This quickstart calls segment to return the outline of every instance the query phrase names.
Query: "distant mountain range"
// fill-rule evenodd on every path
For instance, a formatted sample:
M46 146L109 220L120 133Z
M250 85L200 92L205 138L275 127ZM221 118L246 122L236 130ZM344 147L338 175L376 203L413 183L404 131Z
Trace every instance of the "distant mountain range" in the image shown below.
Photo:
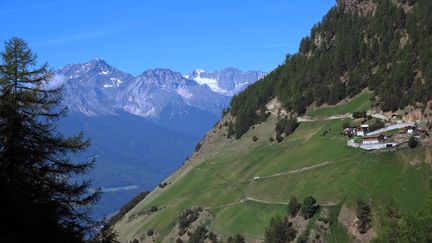
M99 58L85 63L68 65L56 72L56 81L64 84L64 104L69 108L70 114L61 121L59 128L64 134L74 134L81 130L92 139L92 147L76 159L96 157L97 161L96 168L88 175L94 180L95 186L103 187L106 192L96 209L95 215L99 217L111 214L140 191L152 189L164 178L174 171L192 151L195 146L220 117L221 111L227 107L232 96L265 75L264 72L254 71L242 72L238 69L228 68L214 72L196 70L187 75L161 68L148 70L137 76L126 73L108 64Z
M265 76L265 72L255 71L243 72L237 69L229 68L214 72L209 72L202 70L196 70L185 76L168 69L157 68L148 70L137 76L132 75L121 71L100 59L95 59L85 63L68 65L57 71L57 76L61 76L65 85L65 102L72 111L77 111L89 116L95 116L107 114L115 114L120 110L139 116L158 120L166 107L170 105L176 108L177 113L170 115L179 116L188 107L199 109L217 115L226 107L231 97L239 92L252 83Z

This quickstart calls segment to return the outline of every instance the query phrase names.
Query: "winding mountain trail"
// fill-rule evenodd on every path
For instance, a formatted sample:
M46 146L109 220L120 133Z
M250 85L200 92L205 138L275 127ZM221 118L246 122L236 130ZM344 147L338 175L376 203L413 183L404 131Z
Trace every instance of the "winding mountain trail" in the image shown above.
M290 203L286 202L278 202L270 201L262 200L250 197L246 197L246 201L251 201L265 204L280 205L287 205Z
M229 183L241 190L243 197L238 201L236 201L215 206L208 206L202 207L206 210L217 209L229 207L244 203L249 201L254 202L265 204L276 205L288 205L290 202L285 202L269 201L256 198L247 195L243 188L242 188L236 183L232 181L217 173L215 173ZM327 161L318 164L288 171L284 172L280 172L272 175L261 177L257 177L249 181L249 186L256 181L271 178L293 174L311 170L327 165L335 163L333 161ZM334 203L330 203L326 206L334 205ZM327 205L322 205L325 206Z
M276 177L292 174L299 173L310 170L318 168L327 165L332 164L335 162L333 161L327 161L325 162L324 162L310 166L305 167L298 169L291 170L289 171L276 173L272 175L266 176L260 176L253 179L252 181L261 180Z

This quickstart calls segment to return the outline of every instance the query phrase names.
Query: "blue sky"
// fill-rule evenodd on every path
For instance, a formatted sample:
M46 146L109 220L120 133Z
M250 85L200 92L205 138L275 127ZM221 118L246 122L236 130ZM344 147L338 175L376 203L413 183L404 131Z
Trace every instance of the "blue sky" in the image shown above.
M59 68L67 64L84 62L97 57L102 59L124 71L134 74L138 74L149 68L163 67L186 73L197 68L216 70L226 67L235 67L245 70L252 69L270 71L284 60L286 53L296 53L301 38L309 34L311 27L322 18L329 9L335 5L335 0L205 0L198 1L184 0L50 0L0 0L0 41L3 42L13 36L23 37L38 55L40 61L46 61L55 68Z

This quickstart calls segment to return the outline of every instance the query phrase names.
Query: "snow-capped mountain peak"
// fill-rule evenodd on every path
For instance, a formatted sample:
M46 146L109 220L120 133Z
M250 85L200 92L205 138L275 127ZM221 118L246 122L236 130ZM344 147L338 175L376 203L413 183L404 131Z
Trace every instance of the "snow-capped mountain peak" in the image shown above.
M215 79L204 77L204 75L202 75L206 73L206 71L201 69L196 69L188 75L186 76L187 78L195 81L196 82L200 85L206 85L214 92L224 95L228 95L229 92L226 90L220 88L219 85L218 81Z
M118 114L118 110L144 117L157 118L162 114L167 117L167 106L172 113L184 115L187 109L193 109L200 110L217 115L229 104L230 96L258 79L257 74L255 80L246 77L248 73L227 69L216 72L208 72L199 68L186 77L177 72L164 68L150 69L135 77L119 70L100 59L94 59L86 63L68 65L57 71L57 74L65 77L65 92L64 97L65 103L71 111L77 111L90 116L97 116L107 114ZM237 75L228 75L232 73ZM233 85L225 85L228 83Z
M185 77L186 77L195 81L201 85L207 85L211 90L215 92L223 95L230 96L237 94L249 85L265 76L265 72L255 71L251 71L243 72L235 68L226 68L220 71L210 72L200 69L195 70Z

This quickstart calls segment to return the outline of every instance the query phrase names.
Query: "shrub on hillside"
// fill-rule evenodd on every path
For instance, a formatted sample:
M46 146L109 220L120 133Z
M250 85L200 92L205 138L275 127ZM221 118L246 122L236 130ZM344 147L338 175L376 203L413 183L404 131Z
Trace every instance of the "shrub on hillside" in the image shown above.
M275 217L277 218L272 218L268 227L266 228L265 233L265 242L267 243L288 242L289 242L295 239L297 232L294 228L292 223L288 221L288 218L282 219L279 217Z
M151 229L147 231L147 236L153 236L154 232L155 231Z
M415 148L418 144L418 143L417 139L413 136L409 138L408 142L408 146L411 148Z
M234 135L235 134L234 127L232 122L229 122L228 127L227 136L226 134L227 138L231 138L233 134Z
M359 199L357 202L357 206L356 215L358 219L357 228L360 233L363 234L367 232L371 226L371 209L369 205L365 202Z
M158 211L158 207L156 206L152 206L149 211L152 212L157 212Z
M280 134L276 134L276 141L279 143L283 141L283 138Z
M169 184L166 182L162 182L164 183L161 183L157 186L163 189L164 188ZM187 160L187 159L186 158L186 160Z
M314 216L314 214L318 211L319 207L320 206L316 204L316 200L311 196L309 196L305 198L300 211L304 219L308 219Z
M307 229L301 233L301 236L300 234L297 240L297 243L307 243L309 238L310 231L311 230Z
M208 234L208 239L213 243L219 243L217 239L217 235L214 233L210 231Z
M187 209L180 215L179 220L179 226L180 232L179 230L179 235L183 235L186 231L187 228L194 222L198 219L199 215L202 211L202 208L198 207L200 208L191 209Z
M288 213L291 217L295 217L300 209L301 206L296 197L292 196L289 202L288 207Z
M275 128L276 133L276 137L279 135L281 138L283 134L285 137L289 135L294 132L298 125L297 119L294 117L289 117L291 118L286 117L285 118L278 121Z
M199 150L202 146L201 142L199 142L195 147L195 152L199 151Z
M241 234L237 234L233 236L231 236L227 239L227 243L245 243L245 239Z
M254 135L252 138L252 141L255 142L259 139Z
M200 226L190 235L189 242L190 243L203 243L206 239L208 230L204 227L206 226Z
M366 111L356 111L355 113L354 111L352 115L354 119L362 118L366 118L367 116L367 115Z

